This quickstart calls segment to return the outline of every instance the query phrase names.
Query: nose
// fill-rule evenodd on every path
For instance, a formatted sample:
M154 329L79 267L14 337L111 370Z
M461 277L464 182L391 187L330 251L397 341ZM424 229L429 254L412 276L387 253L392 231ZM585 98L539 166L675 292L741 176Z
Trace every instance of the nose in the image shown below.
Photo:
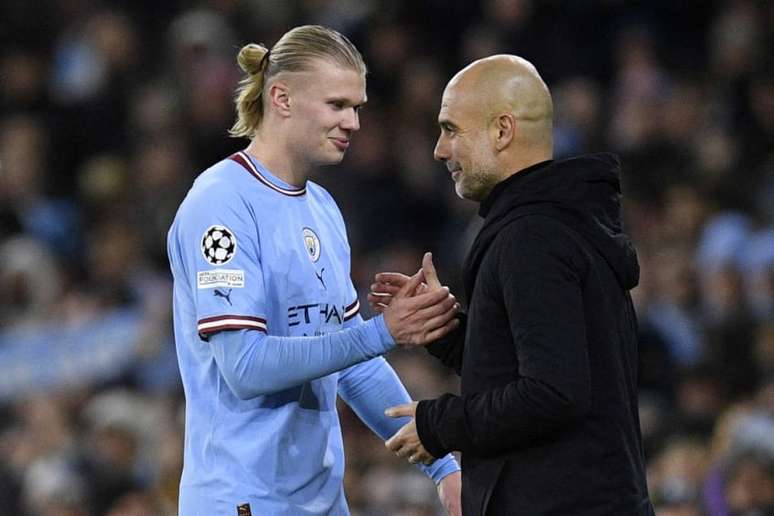
M447 142L442 133L439 137L433 152L434 159L441 161L445 161L449 159L449 151Z
M354 108L350 108L347 112L340 125L341 128L350 131L356 131L360 129L359 115L358 111Z

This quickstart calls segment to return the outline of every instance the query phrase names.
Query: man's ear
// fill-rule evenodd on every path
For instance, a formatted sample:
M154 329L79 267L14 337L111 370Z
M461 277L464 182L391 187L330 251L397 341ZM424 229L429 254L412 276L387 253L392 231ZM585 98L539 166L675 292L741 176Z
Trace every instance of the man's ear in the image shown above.
M511 142L514 139L516 127L514 116L510 113L504 113L497 116L493 122L492 131L494 139L494 146L497 151L501 151L507 147Z
M270 108L275 110L281 116L286 117L290 116L290 95L288 85L281 81L275 81L269 88L268 92Z

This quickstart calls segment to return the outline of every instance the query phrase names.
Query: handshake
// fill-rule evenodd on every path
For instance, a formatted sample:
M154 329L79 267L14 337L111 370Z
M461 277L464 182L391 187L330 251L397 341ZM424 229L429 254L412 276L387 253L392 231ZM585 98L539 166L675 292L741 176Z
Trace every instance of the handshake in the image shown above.
M459 320L455 317L461 308L447 287L441 285L432 261L432 253L425 253L420 270L411 277L398 273L378 273L367 299L373 311L383 314L388 329L398 345L405 348L424 346L446 335L458 326ZM385 413L388 417L399 418L412 417L385 445L399 457L407 459L411 463L431 464L436 459L428 453L419 440L414 419L417 402L407 404L388 408Z
M411 277L398 273L381 273L377 274L368 297L369 304L374 312L383 314L386 326L398 346L405 348L424 346L443 337L455 329L460 321L455 317L461 307L447 287L441 285L432 261L432 253L425 253L420 270Z
M459 326L459 320L455 317L461 308L447 287L441 286L429 252L423 256L421 269L411 277L398 273L383 273L377 274L368 297L369 304L374 312L382 313L388 329L398 345L405 348L424 346L447 335ZM428 465L437 460L424 447L419 437L416 425L416 415L417 401L385 409L385 415L394 418L410 418L394 435L385 442L385 446L400 458L407 459L410 463ZM439 499L449 515L461 516L461 476L458 471L444 477L438 484Z

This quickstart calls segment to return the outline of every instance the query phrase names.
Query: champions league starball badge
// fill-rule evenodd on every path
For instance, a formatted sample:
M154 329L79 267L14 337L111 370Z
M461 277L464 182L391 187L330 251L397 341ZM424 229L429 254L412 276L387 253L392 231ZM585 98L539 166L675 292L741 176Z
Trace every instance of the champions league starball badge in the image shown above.
M203 236L201 246L202 252L206 260L213 265L221 265L226 263L232 259L237 249L237 242L235 236L226 226L214 225L207 229Z
M309 257L312 262L317 262L320 256L321 248L319 237L317 235L312 229L305 227L302 232L304 245Z

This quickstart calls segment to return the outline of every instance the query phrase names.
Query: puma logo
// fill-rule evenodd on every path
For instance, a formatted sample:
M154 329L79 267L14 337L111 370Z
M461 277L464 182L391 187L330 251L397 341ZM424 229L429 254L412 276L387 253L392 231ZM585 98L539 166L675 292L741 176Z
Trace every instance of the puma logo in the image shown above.
M320 282L322 286L326 291L327 289L327 288L324 281L322 276L325 269L324 266L320 271L319 273L315 271L315 274L317 278Z
M228 303L228 304L233 306L230 297L232 291L233 290L229 288L226 293L220 290L222 289L215 289L214 292L214 296L217 297L221 297L225 299Z

